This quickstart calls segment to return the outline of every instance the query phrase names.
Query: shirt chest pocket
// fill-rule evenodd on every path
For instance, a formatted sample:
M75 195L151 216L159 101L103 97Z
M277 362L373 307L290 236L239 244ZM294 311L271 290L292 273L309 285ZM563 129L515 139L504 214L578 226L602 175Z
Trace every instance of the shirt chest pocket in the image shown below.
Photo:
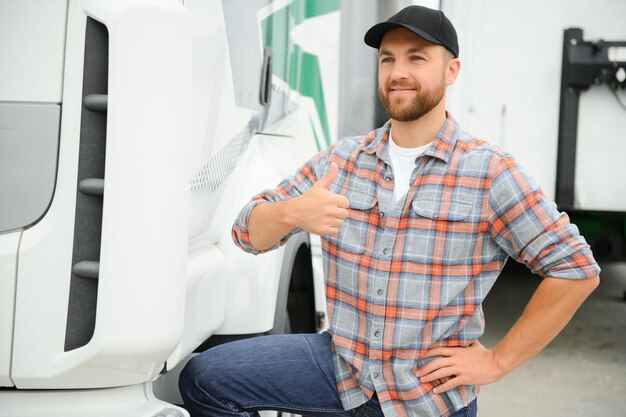
M405 250L408 258L416 262L427 263L438 263L451 264L466 263L471 256L476 240L475 224L470 221L473 208L473 203L460 200L416 199L411 204L410 221L410 226L407 230Z
M373 239L379 218L378 202L375 196L368 195L363 193L357 193L353 192L345 196L349 199L348 215L339 231L336 242L338 249L357 254L363 254L368 244L368 239Z
M451 221L453 222L466 220L469 216L472 209L473 203L462 201L444 201L433 199L416 199L412 201L412 210L415 215L423 218L438 221Z

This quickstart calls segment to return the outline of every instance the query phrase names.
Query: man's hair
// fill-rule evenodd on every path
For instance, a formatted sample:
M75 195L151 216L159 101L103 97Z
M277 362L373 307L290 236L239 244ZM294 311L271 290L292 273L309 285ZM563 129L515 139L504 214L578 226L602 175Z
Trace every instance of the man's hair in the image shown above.
M447 61L449 61L455 58L455 56L451 51L446 48L443 48L444 52L444 59Z

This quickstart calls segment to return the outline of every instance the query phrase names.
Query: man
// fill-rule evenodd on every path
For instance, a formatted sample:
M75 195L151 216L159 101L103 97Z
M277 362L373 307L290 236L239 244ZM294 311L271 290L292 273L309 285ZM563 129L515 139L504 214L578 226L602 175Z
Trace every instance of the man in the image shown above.
M191 361L181 376L181 391L193 416L249 416L264 408L309 415L430 416L476 416L476 387L496 381L538 353L559 333L586 297L597 287L599 270L584 239L510 155L466 133L445 110L445 90L460 72L456 31L442 12L412 5L366 32L365 42L379 51L379 95L392 120L366 137L346 138L314 157L274 189L256 196L242 211L232 231L236 243L248 252L261 253L285 243L289 236L302 230L322 236L330 331L319 335L269 336L225 345L209 350ZM520 319L494 349L485 348L478 340L485 329L481 304L510 255L544 278Z

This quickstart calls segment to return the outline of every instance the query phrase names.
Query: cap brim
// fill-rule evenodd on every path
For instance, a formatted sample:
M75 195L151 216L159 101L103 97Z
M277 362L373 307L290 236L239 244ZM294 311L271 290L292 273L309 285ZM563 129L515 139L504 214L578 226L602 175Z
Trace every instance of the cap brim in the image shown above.
M427 33L417 28L404 24L392 22L382 22L371 27L366 33L364 37L364 42L369 46L376 49L379 49L383 38L386 32L392 29L399 28L403 28L408 30L427 41L438 45L442 45L442 43Z

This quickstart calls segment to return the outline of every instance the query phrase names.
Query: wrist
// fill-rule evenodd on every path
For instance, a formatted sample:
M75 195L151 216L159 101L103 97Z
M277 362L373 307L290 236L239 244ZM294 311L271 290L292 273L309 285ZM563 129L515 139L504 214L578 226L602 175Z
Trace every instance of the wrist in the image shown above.
M507 374L513 370L512 360L511 362L501 350L498 346L492 350L494 368L498 378L499 379L503 377Z
M300 197L295 197L276 203L277 213L277 220L282 228L286 230L292 231L292 230L300 227L300 223L297 215L298 213L298 198Z
M285 206L286 200L273 203L267 202L261 202L252 209L248 222L248 237L250 245L257 251L264 251L270 249L280 242L281 239L293 230L293 227L287 225L285 218L289 211Z

